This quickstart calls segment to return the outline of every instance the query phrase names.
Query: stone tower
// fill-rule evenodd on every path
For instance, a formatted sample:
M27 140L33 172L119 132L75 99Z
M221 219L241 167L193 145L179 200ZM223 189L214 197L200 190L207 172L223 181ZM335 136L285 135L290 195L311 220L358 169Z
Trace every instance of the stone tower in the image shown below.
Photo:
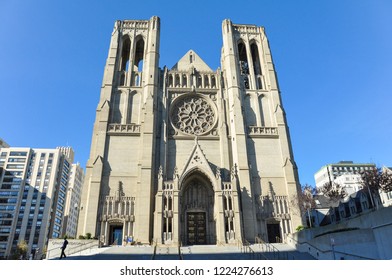
M213 70L191 49L171 68L158 68L160 21L158 17L153 17L149 20L128 20L116 22L112 35L94 127L90 158L87 165L86 176L83 192L78 231L81 236L88 233L100 238L105 244L121 244L125 239L145 243L198 245L199 244L228 244L246 240L252 242L258 237L271 242L282 240L302 222L296 198L299 187L297 172L292 153L290 139L268 42L263 28L251 25L237 25L226 19L222 24L223 44L221 59L221 69Z

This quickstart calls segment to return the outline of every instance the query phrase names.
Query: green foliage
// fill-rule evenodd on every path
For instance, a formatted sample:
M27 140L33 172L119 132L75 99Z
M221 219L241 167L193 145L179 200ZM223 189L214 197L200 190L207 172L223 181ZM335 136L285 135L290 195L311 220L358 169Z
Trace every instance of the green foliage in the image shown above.
M91 239L92 235L91 233L86 233L85 239L86 238L87 239Z
M27 254L28 249L28 245L25 240L22 240L17 246L15 250L11 256L11 259L17 260L18 259L25 259Z
M299 225L296 229L297 232L304 230L306 228L302 225Z
M85 239L85 236L81 235L79 235L78 239Z

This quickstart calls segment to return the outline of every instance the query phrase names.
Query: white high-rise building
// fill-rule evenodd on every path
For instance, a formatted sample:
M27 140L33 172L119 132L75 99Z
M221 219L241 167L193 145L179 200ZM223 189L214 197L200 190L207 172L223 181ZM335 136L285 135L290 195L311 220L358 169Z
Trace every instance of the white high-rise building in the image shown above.
M384 207L392 206L392 191L388 192L385 192L381 191L380 193L381 201ZM383 166L382 171L391 175L392 175L392 167Z
M339 161L341 162L324 165L320 170L316 172L314 176L317 190L321 188L327 183L339 184L345 190L347 194L351 194L358 191L362 188L361 182L361 178L360 174L362 171L371 170L377 167L372 163L355 163L352 161Z
M0 258L10 257L19 243L23 240L28 244L28 253L39 248L38 257L41 253L49 238L57 238L62 236L66 206L67 192L72 165L70 159L59 149L10 148L0 148L0 165L3 169L0 179Z
M70 173L68 186L67 193L66 205L65 209L64 220L63 235L70 237L77 237L77 227L80 207L81 193L85 176L83 168L81 167L79 163L74 163L76 164L72 164Z

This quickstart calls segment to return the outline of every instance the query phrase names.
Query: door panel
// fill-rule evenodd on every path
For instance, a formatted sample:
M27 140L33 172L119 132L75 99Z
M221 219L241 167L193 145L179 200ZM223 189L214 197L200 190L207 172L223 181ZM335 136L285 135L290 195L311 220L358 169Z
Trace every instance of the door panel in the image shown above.
M187 244L190 245L197 245L206 244L206 216L205 212L189 212L187 215Z

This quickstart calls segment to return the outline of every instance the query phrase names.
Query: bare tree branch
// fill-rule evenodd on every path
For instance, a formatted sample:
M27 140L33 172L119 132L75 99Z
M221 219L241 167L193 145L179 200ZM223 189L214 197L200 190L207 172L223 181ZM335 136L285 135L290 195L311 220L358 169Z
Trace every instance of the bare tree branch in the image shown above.
M343 199L347 194L346 192L340 184L327 182L321 187L320 192L331 200L336 201Z

